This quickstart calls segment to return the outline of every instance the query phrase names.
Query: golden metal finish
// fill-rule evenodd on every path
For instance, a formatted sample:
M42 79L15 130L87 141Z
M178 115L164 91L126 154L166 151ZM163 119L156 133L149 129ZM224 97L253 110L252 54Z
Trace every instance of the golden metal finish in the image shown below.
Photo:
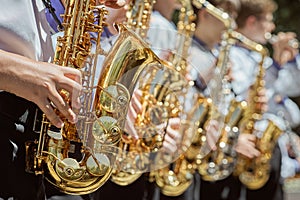
M120 25L121 29L126 30L125 32L135 35L135 46L129 47L132 48L134 47L138 49L136 52L134 49L129 49L123 52L135 52L132 54L127 58L133 59L128 63L138 66L141 61L142 68L148 67L153 64L153 69L155 72L156 68L161 68L161 62L155 54L151 51L149 46L144 42L145 38L146 38L153 6L156 0L133 0L130 1L126 15L127 20L124 25ZM124 133L121 140L118 145L121 150L118 156L117 165L113 172L111 177L111 181L119 185L124 186L128 185L132 183L138 179L142 174L142 172L146 171L149 163L148 156L142 152L140 147L138 147L141 141L135 141L129 136ZM121 40L119 40L122 44L122 40L126 40L130 41L130 38L125 37ZM113 46L117 49L115 51L119 48L117 44ZM151 78L148 79L149 84L151 84ZM131 87L132 92L136 88Z
M129 4L127 13L126 14L127 21L126 24L127 27L132 30L143 39L146 39L147 34L149 26L151 14L152 14L153 5L155 4L156 0L131 0L130 4Z
M268 120L268 125L266 129L260 136L256 134L256 147L262 154L258 157L251 159L239 154L237 160L234 175L238 176L240 180L247 188L255 190L263 187L268 180L270 175L270 170L271 166L270 164L271 156L278 138L282 134L282 130L275 124L272 121ZM260 106L257 106L259 94L262 89L264 89L265 85L264 77L265 75L265 69L263 65L264 60L268 53L267 49L261 45L254 42L250 40L241 34L237 32L232 32L239 41L248 48L261 54L262 57L258 66L258 71L255 82L252 86L249 92L248 98L252 100L253 102L248 103L248 106L242 119L239 126L241 133L250 134L254 134L258 131L255 129L255 123L262 119L263 112Z
M158 155L156 159L163 163L171 163L171 164L164 167L155 171L154 173L156 184L160 187L161 193L167 196L177 196L183 194L191 184L193 180L193 175L194 171L193 167L185 158L184 153L182 153L176 161L172 163L172 157L167 155ZM186 74L188 52L192 42L192 37L196 28L194 23L195 17L192 6L190 0L179 0L182 6L180 11L179 18L177 25L177 37L176 52L171 62L176 71L183 76L187 75ZM193 121L183 120L181 122L182 130L183 128L182 135L181 147L185 152L190 145L193 131L195 126L191 123Z
M257 139L256 144L256 148L260 151L261 155L258 157L251 160L251 159L240 156L237 162L238 164L236 170L241 171L239 174L239 179L248 189L255 190L259 189L265 185L269 179L271 170L271 166L270 162L274 148L276 144L279 137L283 132L278 126L271 121L268 121L268 125L265 131L263 132L261 137Z
M28 154L27 163L27 170L39 174L44 173L45 178L61 192L74 195L79 195L91 193L95 191L105 183L110 178L118 151L116 145L120 139L123 127L125 115L120 109L128 105L130 94L127 88L117 81L121 74L129 70L127 66L118 64L110 65L105 65L105 70L100 76L98 85L96 85L96 77L97 59L104 52L101 48L100 40L101 34L105 25L105 16L108 14L104 7L96 5L96 1L92 0L68 0L66 5L63 24L64 28L64 33L62 37L58 37L54 63L63 67L70 67L78 69L82 72L83 93L81 97L82 106L78 114L78 123L74 125L65 120L63 128L59 129L53 126L44 114L41 124L41 128L39 141L32 143L27 143ZM61 91L67 98L68 103L71 97L66 91ZM106 57L110 59L115 55L110 54Z

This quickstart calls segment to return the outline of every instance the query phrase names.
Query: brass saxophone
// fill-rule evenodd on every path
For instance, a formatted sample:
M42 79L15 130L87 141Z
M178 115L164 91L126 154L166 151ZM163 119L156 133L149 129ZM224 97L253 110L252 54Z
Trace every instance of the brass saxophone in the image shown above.
M263 66L264 59L268 54L268 50L261 45L254 42L250 40L241 34L237 32L235 32L237 38L239 38L246 47L261 54L262 57L258 66L258 71L255 82L249 92L248 98L254 101L249 103L244 116L239 125L240 132L248 134L256 134L256 148L261 152L260 156L256 158L250 159L242 155L238 155L235 170L234 175L238 176L240 181L248 188L254 190L258 189L264 186L267 181L268 181L271 167L270 162L274 148L278 138L283 132L273 121L267 120L268 124L264 132L260 133L255 129L255 123L262 119L263 112L259 106L257 106L257 101L259 92L265 87L264 74L265 76L265 69Z
M138 48L131 56L137 62L128 61L128 64L139 66L138 73L144 79L140 79L136 85L129 85L130 93L137 89L141 90L143 94L141 102L143 107L136 120L135 125L139 135L139 139L134 139L125 133L122 136L119 146L120 151L117 160L117 166L111 177L111 181L122 186L130 184L139 178L143 172L147 172L150 168L155 166L150 157L153 152L157 152L161 148L163 140L163 136L157 133L156 125L166 121L167 118L177 114L178 102L173 100L173 96L181 90L181 83L179 79L174 80L172 75L174 71L168 63L159 59L145 42L146 35L149 25L149 19L152 12L152 8L155 0L144 0L140 1L136 0L131 2L127 15L127 20L125 24L118 25L127 32L136 36L139 40L140 45L129 46L128 52L134 51L133 48ZM121 45L117 43L114 47L112 51L118 51ZM137 76L133 76L133 80L137 80ZM163 120L159 119L163 115ZM127 38L128 41L133 38ZM169 81L168 77L171 77Z
M119 154L118 161L116 169L114 169L110 180L115 183L121 186L125 186L130 184L137 180L142 174L145 170L148 163L147 160L137 147L136 142L129 136L124 134L122 138L118 145L121 150ZM137 54L137 60L148 57L153 60L145 60L144 66L155 61L159 61L154 53L144 43L147 33L150 21L150 18L155 0L132 0L128 5L126 16L127 21L122 25L123 29L137 36L143 45L145 49L140 52L141 56Z
M118 149L113 145L120 139L121 128L114 116L108 112L104 112L103 105L101 110L96 110L93 102L95 73L97 65L97 54L101 52L100 38L105 22L105 18L107 11L102 7L96 5L96 1L92 0L67 0L63 21L64 33L62 37L58 37L54 60L54 63L63 67L71 67L82 71L83 77L83 93L81 98L83 105L78 114L78 122L76 125L70 123L64 118L64 126L60 129L53 126L43 113L41 124L39 139L38 141L26 143L27 155L27 171L39 174L43 173L46 179L60 191L68 194L77 195L87 194L96 190L104 184L110 176L112 171L112 167ZM71 97L67 92L61 90L67 97L67 102L69 102ZM111 79L110 75L103 78L107 81ZM109 129L104 133L104 127ZM98 87L105 87L104 84ZM91 51L94 46L95 51ZM92 38L91 33L95 34Z
M246 104L244 101L238 101L231 97L230 83L227 79L228 61L228 57L231 46L235 43L235 39L232 34L235 24L234 20L226 13L212 5L208 1L200 0L194 0L193 3L198 9L204 8L211 14L221 21L225 25L226 30L222 37L221 45L214 76L209 88L211 91L211 97L206 97L202 95L198 95L198 100L193 109L189 118L193 119L197 119L197 129L191 145L188 149L186 153L185 159L193 166L195 170L198 170L204 180L210 181L214 181L223 179L230 175L233 170L235 153L233 149L234 144L237 139L238 130L237 125L244 111ZM218 151L211 151L207 144L206 133L204 128L211 119L215 119L222 123L219 130L220 136L217 142ZM228 96L233 100L227 103Z
M193 180L193 168L184 158L184 154L181 154L177 160L169 165L158 170L154 171L155 181L159 188L160 186L161 193L167 196L177 196L183 194L191 184ZM185 77L186 72L188 63L187 64L188 51L191 45L192 39L193 34L195 30L195 22L194 24L195 17L192 6L190 0L179 0L182 6L180 10L178 23L177 24L177 36L176 53L173 57L171 62L175 69ZM192 134L188 132L193 132L193 126L192 122L185 120L181 120L181 126L185 129L183 133L182 140L182 147L185 151L189 145L185 141L190 142ZM169 160L165 160L164 157L157 156L162 161L169 162Z
M216 104L218 101L213 101L208 114L209 115L207 121L204 123L208 123L211 119L215 119L219 120L221 128L219 130L220 136L216 143L218 149L215 151L209 151L209 153L204 152L210 147L207 147L206 139L203 140L205 141L202 145L203 151L199 153L202 154L202 159L198 160L197 168L203 180L210 181L215 181L224 179L233 173L236 160L236 153L234 147L237 141L238 137L238 132L239 130L238 125L245 112L247 105L246 101L238 101L232 93L232 98L230 102L228 102L229 106L226 109L225 113L220 113L221 112ZM228 63L228 58L230 49L232 45L236 42L235 33L230 27L223 35L220 50L216 67L221 70L221 77L224 77L225 73ZM230 94L230 83L227 82L226 78L222 78L222 84L224 84L222 87L223 95L225 96ZM206 133L204 130L202 133L202 137L206 138ZM220 102L223 107L227 107L226 103ZM223 114L225 116L223 121ZM213 88L215 92L216 88Z

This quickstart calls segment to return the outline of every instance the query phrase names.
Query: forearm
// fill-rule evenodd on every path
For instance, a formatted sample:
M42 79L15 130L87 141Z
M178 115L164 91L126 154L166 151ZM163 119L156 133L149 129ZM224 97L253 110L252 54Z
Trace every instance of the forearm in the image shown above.
M25 76L29 74L25 72L30 68L35 68L35 65L32 65L35 61L31 61L28 59L22 56L0 50L0 78L1 76L0 83L0 90L2 90L18 95L19 91L19 86L24 83L22 83L22 79L25 79ZM36 77L32 77L32 74L29 78L29 79L34 78L38 78ZM35 70L31 69L29 70L33 71ZM28 64L31 62L31 65Z

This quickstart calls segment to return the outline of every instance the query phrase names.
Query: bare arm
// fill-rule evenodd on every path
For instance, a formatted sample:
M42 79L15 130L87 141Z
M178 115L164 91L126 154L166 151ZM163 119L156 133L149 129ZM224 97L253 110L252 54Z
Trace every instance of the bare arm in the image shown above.
M58 115L55 112L52 105L54 105L70 122L75 123L76 119L76 115L75 113L64 100L62 96L58 93L60 89L64 89L72 94L72 105L74 109L80 108L79 96L81 88L81 74L78 70L66 67L62 67L44 62L33 61L25 57L10 53L0 50L0 89L9 92L33 102L45 113L47 117L55 126L60 127L62 126L62 121Z

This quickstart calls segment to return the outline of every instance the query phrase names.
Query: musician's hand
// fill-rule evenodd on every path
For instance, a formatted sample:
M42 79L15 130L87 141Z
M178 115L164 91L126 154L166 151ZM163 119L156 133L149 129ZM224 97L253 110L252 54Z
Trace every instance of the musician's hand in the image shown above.
M163 147L166 151L168 153L172 154L177 153L175 154L180 153L179 149L181 142L182 137L179 131L180 125L180 118L170 118L168 122L168 127L167 125L165 136L164 135Z
M252 158L257 157L260 155L260 151L257 150L255 144L256 136L255 136L251 134L245 134L241 133L238 138L238 141L236 147L235 145L235 150L239 153L249 158Z
M273 58L279 65L283 65L289 61L290 61L295 58L295 57L299 52L298 47L296 48L291 44L292 42L290 41L297 41L296 38L296 34L292 32L288 32L284 33L285 32L279 32L277 36L277 41L273 43L273 49L274 53L273 54Z
M133 93L131 100L129 104L127 116L125 126L125 130L129 135L135 139L138 139L139 137L139 136L135 128L135 122L139 113L141 112L142 108L141 101L142 91L140 90L135 90Z
M216 120L210 120L206 125L204 128L205 128L206 134L206 141L208 145L209 149L214 151L218 149L217 148L216 144L220 136L220 130L219 132L220 127L220 123Z
M44 62L39 62L31 60L22 56L2 51L0 51L0 57L1 61L7 64L2 65L0 71L4 69L4 76L1 76L0 89L10 92L35 103L45 114L52 124L58 127L61 127L63 123L61 115L72 123L76 122L77 118L75 113L80 107L79 96L82 88L81 83L81 74L79 70L72 68L59 66ZM63 89L69 93L69 97L68 98L72 107L65 101L65 96L59 92ZM56 113L54 107L57 108L60 114ZM8 72L5 72L6 68Z
M255 106L256 106L256 110L260 110L262 113L267 111L268 109L268 100L269 100L266 94L266 90L265 88L262 88L258 91L258 95L255 100L256 101ZM248 103L249 102L253 101L253 99L248 99ZM253 90L252 86L250 90Z

